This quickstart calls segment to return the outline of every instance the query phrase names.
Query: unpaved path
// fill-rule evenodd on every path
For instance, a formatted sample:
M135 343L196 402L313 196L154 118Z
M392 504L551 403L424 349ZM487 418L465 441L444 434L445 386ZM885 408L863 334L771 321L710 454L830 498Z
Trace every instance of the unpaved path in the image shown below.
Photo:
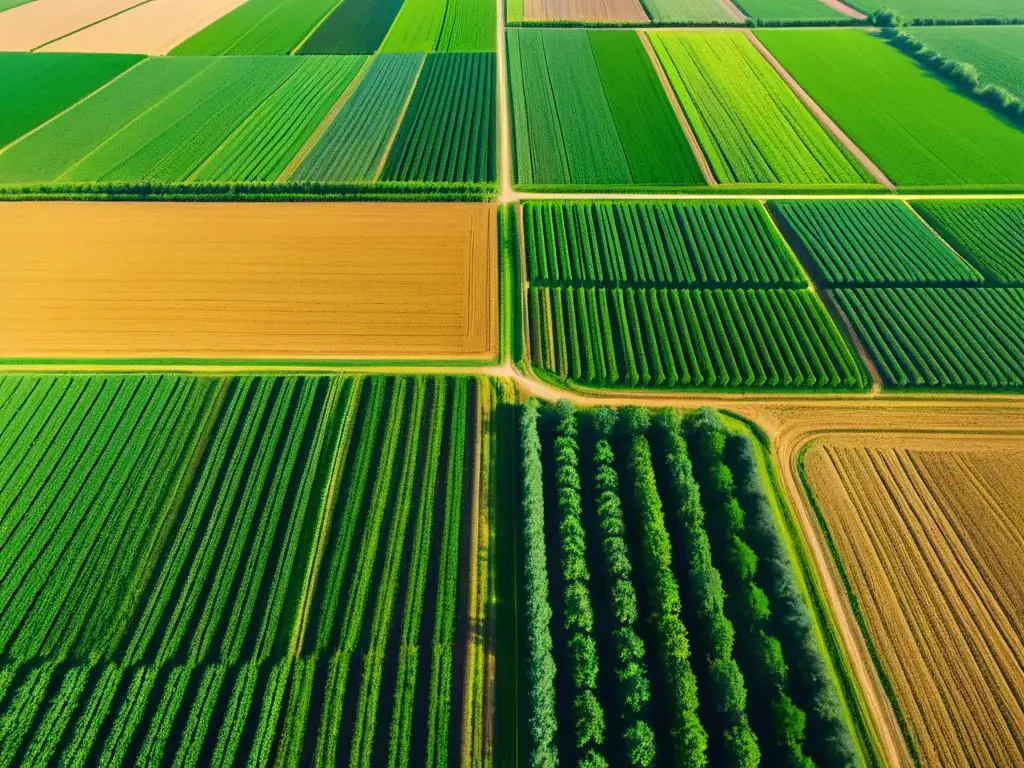
M745 22L747 19L746 15L730 0L719 0L719 2L723 7L727 13L734 20L738 22Z
M744 33L753 45L817 119L833 136L841 144L857 159L877 182L890 190L896 190L895 185L886 177L882 171L824 111L796 81L755 35L752 30L745 29Z
M663 67L655 52L648 36L644 31L636 30L638 34L650 60L651 64L661 83L664 92L669 100L695 159L706 183L710 186L718 184L707 159L691 127L679 102Z
M499 203L511 202L517 199L513 188L512 156L510 114L505 29L505 0L496 0L497 14L497 34L496 38L498 115L497 127Z
M833 10L850 18L861 21L866 20L867 16L863 13L838 0L818 0L823 4Z

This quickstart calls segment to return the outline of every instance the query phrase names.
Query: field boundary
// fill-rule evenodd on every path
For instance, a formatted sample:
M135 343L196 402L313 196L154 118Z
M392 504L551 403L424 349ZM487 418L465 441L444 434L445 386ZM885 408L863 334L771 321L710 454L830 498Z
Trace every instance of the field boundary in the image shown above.
M891 191L896 191L896 186L870 158L809 95L757 37L752 30L746 29L744 34L753 46L764 58L797 97L818 121L846 151L850 153L870 175L877 182Z
M424 53L408 93L396 120L394 128L383 149L379 163L373 177L373 182L379 182L394 146L395 141L400 131L406 116L408 108L415 93L421 75L426 64L427 54Z
M649 58L651 64L672 107L692 153L708 186L715 186L720 183L715 176L699 142L678 100L665 71L652 46L648 35L638 29L637 33Z

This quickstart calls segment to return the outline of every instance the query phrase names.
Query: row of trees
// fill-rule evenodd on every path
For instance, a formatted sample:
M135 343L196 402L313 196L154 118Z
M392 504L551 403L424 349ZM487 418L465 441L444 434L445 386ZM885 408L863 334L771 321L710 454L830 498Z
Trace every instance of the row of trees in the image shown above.
M538 430L538 403L532 399L523 407L521 423L522 476L524 535L524 561L527 633L529 659L527 669L529 683L530 725L532 749L529 759L532 768L553 768L559 763L555 739L557 727L554 684L555 664L552 653L553 645L550 629L551 614L544 526L544 507L540 437Z
M596 411L595 422L599 436L593 455L595 507L601 533L604 561L609 580L609 593L615 625L614 634L617 665L616 671L622 708L626 753L631 765L643 768L652 764L656 754L654 733L646 719L646 711L650 696L650 684L643 641L633 628L639 619L638 602L632 578L632 567L625 539L625 525L618 487L618 475L614 467L615 456L610 441L616 418L615 412L607 407Z
M850 766L858 763L855 746L845 721L842 705L835 683L815 637L810 614L802 595L760 473L756 445L747 434L728 437L726 449L728 462L733 470L737 497L746 514L748 540L759 558L763 585L773 605L772 628L782 642L783 651L791 672L791 693L796 702L808 715L807 747L820 765L835 766Z
M629 450L629 465L633 504L642 528L641 536L644 573L651 615L647 617L653 631L663 681L670 697L669 708L671 751L670 764L700 768L707 764L707 733L698 716L697 682L691 666L689 641L685 627L680 616L681 604L678 585L672 570L671 546L656 482L650 447L646 434L651 419L646 409L628 408L623 410Z
M576 692L574 702L576 745L582 756L578 764L582 768L598 768L608 765L599 749L605 740L605 723L604 712L596 694L599 669L596 643L593 637L594 617L589 588L590 575L586 558L586 545L582 519L581 483L578 469L579 457L577 419L570 403L563 401L559 403L554 447L556 492L562 557L562 579L564 594L564 627L568 635L573 685Z
M659 471L665 482L665 492L672 532L679 551L676 560L681 582L688 586L688 597L692 602L691 613L705 653L703 681L719 726L716 730L721 740L718 746L723 764L734 766L757 766L762 754L748 720L746 683L734 655L735 628L724 612L725 595L721 575L713 563L711 545L705 527L705 516L687 447L680 433L680 415L671 409L664 409L655 414L653 436L662 459Z
M807 715L788 696L788 670L779 641L770 631L770 601L758 583L758 557L746 540L744 512L735 497L733 476L724 460L726 433L720 415L711 408L701 408L688 421L687 428L696 465L704 504L709 516L711 533L725 580L727 598L726 605L733 621L743 634L738 656L745 667L745 674L759 700L766 704L770 712L770 722L763 725L762 742L771 744L779 760L790 766L811 766L815 764L804 753L803 747Z

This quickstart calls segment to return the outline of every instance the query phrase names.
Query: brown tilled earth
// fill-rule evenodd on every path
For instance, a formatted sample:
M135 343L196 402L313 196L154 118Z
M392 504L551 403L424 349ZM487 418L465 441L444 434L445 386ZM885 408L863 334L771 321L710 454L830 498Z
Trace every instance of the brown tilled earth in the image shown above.
M5 242L0 252L0 357L9 358L392 359L420 358L491 359L497 350L496 217L493 204L319 203L284 205L256 203L118 203L34 202L0 204L0 227Z
M952 437L870 433L831 435L812 440L802 462L810 488L829 529L885 673L890 680L922 766L1024 765L1024 644L1020 630L1024 617L1024 500L1024 439L988 436Z
M163 55L182 42L246 1L244 0L151 0L146 3L108 20L82 30L44 47L44 51L134 53L153 55Z
M529 21L535 20L626 21L648 22L647 16L638 0L524 0L523 19Z

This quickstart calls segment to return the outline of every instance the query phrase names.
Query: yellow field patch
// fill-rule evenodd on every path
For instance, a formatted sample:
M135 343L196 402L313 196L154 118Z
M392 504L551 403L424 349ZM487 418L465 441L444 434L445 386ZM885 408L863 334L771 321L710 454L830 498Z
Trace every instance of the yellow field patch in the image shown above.
M0 227L5 241L0 253L0 357L8 358L395 359L492 359L497 349L496 210L491 204L286 203L115 203L35 202L0 204Z
M246 0L151 0L117 16L63 38L41 49L45 51L130 53L154 55L163 55L210 24L242 4Z
M891 685L922 766L1024 765L1024 702L1024 644L1020 630L1024 615L1024 440L1008 438L852 434L819 438L810 443L803 461L806 481L829 530L882 667Z

